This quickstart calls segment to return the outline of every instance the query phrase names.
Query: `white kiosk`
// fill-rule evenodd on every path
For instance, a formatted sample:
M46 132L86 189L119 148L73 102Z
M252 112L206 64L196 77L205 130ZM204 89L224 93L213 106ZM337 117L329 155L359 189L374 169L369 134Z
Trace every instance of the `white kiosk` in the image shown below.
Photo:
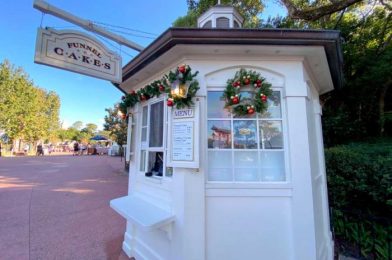
M340 38L338 31L267 29L241 29L242 19L234 8L220 5L212 8L199 18L199 29L170 28L123 68L123 81L119 86L128 93L141 88L157 79L180 64L188 64L195 71L199 71L197 78L200 88L194 100L195 106L179 111L167 106L165 95L139 103L130 110L131 117L129 131L131 142L131 151L128 196L112 200L110 206L127 220L123 249L127 255L137 259L198 260L277 259L316 260L333 259L333 243L330 230L321 123L320 95L342 85ZM236 117L224 107L225 102L221 98L228 80L240 69L254 70L272 84L273 99L269 99L267 112L246 117Z

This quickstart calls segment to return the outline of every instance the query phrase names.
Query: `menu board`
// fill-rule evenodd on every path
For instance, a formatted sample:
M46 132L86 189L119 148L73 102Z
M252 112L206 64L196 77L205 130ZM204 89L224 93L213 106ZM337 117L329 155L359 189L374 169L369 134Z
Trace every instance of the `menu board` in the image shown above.
M169 128L167 158L166 165L170 167L187 168L191 168L195 169L199 168L199 156L200 119L199 121L200 113L200 98L196 98L194 101L194 106L181 109L170 108L169 113Z
M193 145L194 127L194 121L182 121L178 122L173 122L172 129L172 161L194 161L194 149Z

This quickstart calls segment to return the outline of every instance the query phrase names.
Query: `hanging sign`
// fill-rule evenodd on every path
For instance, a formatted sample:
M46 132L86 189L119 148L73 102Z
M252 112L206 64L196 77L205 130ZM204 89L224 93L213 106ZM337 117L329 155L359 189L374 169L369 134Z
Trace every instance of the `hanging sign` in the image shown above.
M37 34L35 58L35 63L43 64L90 76L107 80L118 83L122 82L122 70L121 57L108 49L100 42L87 34L78 31L70 30L63 30L59 31L51 29L45 29L39 28Z

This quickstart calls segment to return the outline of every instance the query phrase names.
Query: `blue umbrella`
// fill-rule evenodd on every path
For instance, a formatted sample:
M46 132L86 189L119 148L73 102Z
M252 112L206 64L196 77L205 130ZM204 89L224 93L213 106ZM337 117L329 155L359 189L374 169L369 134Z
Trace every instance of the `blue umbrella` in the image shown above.
M104 141L109 140L107 138L101 135L97 135L89 139L91 140L100 141Z

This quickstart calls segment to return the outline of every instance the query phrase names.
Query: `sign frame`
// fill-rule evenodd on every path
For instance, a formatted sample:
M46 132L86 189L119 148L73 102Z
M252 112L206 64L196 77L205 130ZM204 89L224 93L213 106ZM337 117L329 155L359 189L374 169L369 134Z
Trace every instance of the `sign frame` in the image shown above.
M74 30L59 30L38 28L37 35L34 62L37 63L86 75L118 83L122 83L122 61L121 56L107 48L103 43L86 33Z
M168 112L169 112L170 117L168 121L169 123L168 132L167 159L166 164L168 167L179 168L191 168L198 169L200 166L200 130L200 100L196 99L194 102L194 106L181 110L193 110L193 113L188 114L189 116L175 116L179 110L174 108L170 108ZM192 156L192 160L187 159L185 160L176 160L173 154L173 149L177 144L173 144L176 142L175 137L173 134L176 125L179 126L186 126L190 127L192 138L188 138L188 139L183 136L181 141L192 140L191 149ZM189 146L185 146L189 148Z

